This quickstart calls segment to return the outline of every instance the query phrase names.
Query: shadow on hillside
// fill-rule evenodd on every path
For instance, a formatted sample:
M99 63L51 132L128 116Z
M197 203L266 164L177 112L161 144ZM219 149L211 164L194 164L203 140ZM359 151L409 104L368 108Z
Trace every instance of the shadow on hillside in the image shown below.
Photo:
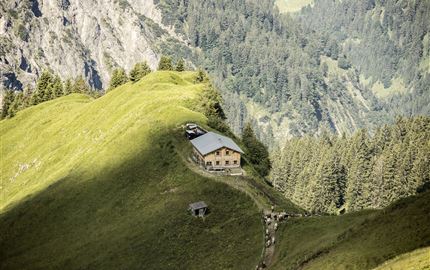
M38 265L38 262L54 261L60 256L65 256L63 265L51 265L46 268L67 268L68 264L75 265L71 261L80 258L73 258L49 248L55 247L60 250L84 256L81 252L95 253L86 249L84 245L92 245L89 241L96 240L105 241L104 237L109 237L101 231L96 231L98 226L116 233L124 223L121 219L130 218L129 212L135 212L140 208L144 209L144 204L149 202L155 194L149 195L148 190L156 194L158 181L164 178L169 171L169 158L157 156L164 153L155 145L153 149L133 156L112 168L106 168L94 178L86 178L86 172L76 171L64 178L57 181L39 193L27 197L18 204L11 207L0 216L0 230L1 234L0 243L0 261L1 269L24 269L45 268L44 264ZM35 265L24 265L14 259L25 258ZM158 167L151 168L155 160L164 160L164 163ZM43 247L48 243L53 241L61 241L47 249ZM74 247L83 249L75 253ZM28 257L26 253L31 253L34 258ZM109 228L110 224L120 227ZM48 253L37 254L43 250ZM142 225L136 220L136 226ZM114 245L116 241L107 241ZM127 225L133 225L129 220ZM53 256L48 259L44 256Z
M195 258L202 261L207 257L216 262L215 268L227 268L236 261L241 262L235 256L245 258L261 251L259 245L251 252L247 240L237 241L237 237L246 238L247 229L252 227L259 232L260 224L257 211L250 213L238 209L251 209L254 204L245 196L238 196L238 192L226 189L224 184L210 182L204 185L200 176L192 174L186 167L181 165L171 141L172 134L158 135L151 148L130 157L115 167L106 168L93 178L87 178L86 173L82 171L76 171L9 209L0 216L0 269L141 269L145 268L170 269L191 264ZM217 212L202 223L201 219L191 218L186 210L189 203L201 198L218 201L219 205L213 205L210 211ZM229 219L238 221L232 226L223 227ZM218 261L213 256L220 256L224 252L229 256ZM231 203L235 212L225 211ZM208 221L214 227L208 228ZM209 255L212 248L215 255Z

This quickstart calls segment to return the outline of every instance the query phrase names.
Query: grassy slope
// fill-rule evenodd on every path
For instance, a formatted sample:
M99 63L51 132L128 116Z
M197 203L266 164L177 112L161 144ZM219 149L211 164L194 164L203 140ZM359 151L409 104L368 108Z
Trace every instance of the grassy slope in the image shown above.
M370 269L397 255L430 245L430 191L418 196L405 199L398 202L384 210L374 211L365 211L339 216L312 217L291 220L279 230L280 240L276 255L276 262L273 269L321 269Z
M270 187L246 160L247 159L242 155L242 167L245 171L246 176L222 176L210 173L205 173L196 165L192 163L187 164L191 169L196 170L201 174L207 175L212 179L216 181L223 182L246 194L253 199L256 205L260 210L269 209L274 205L276 211L286 211L290 213L304 213L304 210L285 198L281 193ZM190 154L192 151L192 147L188 141L178 137L176 137L175 144L179 153L184 161L190 158ZM211 128L203 125L205 129L217 132ZM239 142L238 142L243 150L244 146Z
M0 122L0 133L2 145L1 171L2 175L0 209L0 269L203 269L250 269L258 262L262 247L262 228L257 209L249 198L224 184L197 175L185 167L177 154L175 141L182 136L179 126L186 121L205 122L204 115L187 109L204 85L192 84L193 73L156 72L133 85L127 84L96 100L76 94L41 104L18 113L16 117ZM188 203L203 199L209 204L211 212L204 220L191 217L186 211Z
M430 248L422 248L409 253L403 254L393 259L386 262L380 266L373 270L402 270L406 269L423 270L430 270Z

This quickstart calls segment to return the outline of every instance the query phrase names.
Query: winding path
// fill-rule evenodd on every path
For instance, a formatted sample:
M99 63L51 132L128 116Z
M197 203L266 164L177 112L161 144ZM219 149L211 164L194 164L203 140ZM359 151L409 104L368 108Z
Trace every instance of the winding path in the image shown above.
M248 195L255 203L262 214L262 221L264 228L264 245L260 262L256 269L263 269L267 268L271 265L275 249L276 242L267 246L267 241L274 239L276 240L275 221L272 220L269 225L265 222L263 213L272 211L268 209L274 204L271 198L264 192L260 190L251 182L247 176L230 176L211 173L201 169L198 165L194 163L190 157L185 157L179 153L178 153L181 157L188 168L194 172L205 177L213 179L217 181L222 182ZM266 230L268 233L266 236Z

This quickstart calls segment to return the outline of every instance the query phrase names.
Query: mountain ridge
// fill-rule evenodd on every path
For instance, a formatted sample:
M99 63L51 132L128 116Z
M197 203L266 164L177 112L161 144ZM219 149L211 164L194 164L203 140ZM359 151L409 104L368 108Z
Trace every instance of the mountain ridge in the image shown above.
M421 24L428 8L425 3L409 4L404 11L397 10L405 1L394 4L378 1L350 2L350 7L344 15L345 4L338 2L315 1L292 16L279 13L274 0L262 4L255 0L243 1L174 1L168 0L146 1L142 7L137 1L111 0L109 10L93 1L64 5L58 2L47 1L24 1L19 5L12 1L2 4L1 30L7 37L0 40L3 47L0 58L4 86L11 88L24 88L36 78L43 68L50 68L64 78L84 75L92 87L105 89L113 68L122 67L128 71L135 62L146 60L154 70L161 54L167 54L176 59L184 58L190 67L199 66L207 70L224 97L224 108L230 125L235 134L240 134L246 122L251 122L259 138L270 147L282 146L287 139L308 134L321 135L326 129L338 134L347 134L364 127L372 129L384 124L392 123L396 115L410 116L430 113L428 87L430 76L424 65L429 55L429 29ZM412 52L403 48L414 31L418 33ZM44 34L41 47L49 53L35 51L38 34ZM28 13L36 2L40 14ZM322 14L329 14L330 19L318 24ZM420 68L407 68L411 62L419 62ZM360 42L364 40L374 49L368 50ZM404 56L390 57L394 49ZM399 31L391 31L392 25L399 25ZM66 55L62 64L57 55ZM52 22L53 31L43 21ZM20 52L18 46L32 48ZM53 18L45 20L51 9ZM383 40L376 39L377 33L381 33ZM372 34L366 40L364 36L368 32ZM66 43L72 37L73 43ZM95 10L91 14L85 10ZM417 14L411 13L416 8Z
M183 134L182 125L189 121L205 125L206 117L196 109L199 95L205 89L205 83L195 83L196 72L152 72L138 82L125 84L96 99L80 94L72 94L22 110L13 118L0 121L0 137L2 144L2 160L0 167L2 175L0 207L0 269L76 269L87 268L116 269L120 268L135 269L176 269L180 268L199 269L203 264L212 269L250 269L259 261L263 243L262 226L259 212L250 197L226 185L193 172L184 165L179 153L183 151L191 153L191 147ZM203 219L194 217L186 211L189 203L204 200L209 206L210 213Z

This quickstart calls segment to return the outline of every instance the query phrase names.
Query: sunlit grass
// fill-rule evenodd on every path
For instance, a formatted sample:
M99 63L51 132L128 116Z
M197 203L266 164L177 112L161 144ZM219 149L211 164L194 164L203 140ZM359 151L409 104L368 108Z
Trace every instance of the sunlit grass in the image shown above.
M413 251L399 256L382 264L382 265L374 269L376 270L402 270L406 269L423 270L430 270L430 247L424 248Z
M338 216L326 216L296 219L286 223L279 231L279 243L275 256L276 260L273 269L371 269L379 265L383 262L396 256L424 246L430 246L430 206L428 202L430 198L430 192L417 196L400 200L384 210L370 210ZM414 268L401 268L405 269L416 269Z
M188 121L205 123L206 117L190 108L205 85L193 83L195 74L191 72L155 72L134 84L128 83L95 100L83 95L73 94L23 110L14 117L0 122L2 148L1 152L2 196L0 202L0 269L200 269L204 264L210 269L250 269L258 262L262 248L262 228L257 208L249 197L223 184L208 179L189 171L178 156L175 142L184 138L179 126ZM194 218L186 212L188 204L200 200L207 201L211 212L204 220Z

